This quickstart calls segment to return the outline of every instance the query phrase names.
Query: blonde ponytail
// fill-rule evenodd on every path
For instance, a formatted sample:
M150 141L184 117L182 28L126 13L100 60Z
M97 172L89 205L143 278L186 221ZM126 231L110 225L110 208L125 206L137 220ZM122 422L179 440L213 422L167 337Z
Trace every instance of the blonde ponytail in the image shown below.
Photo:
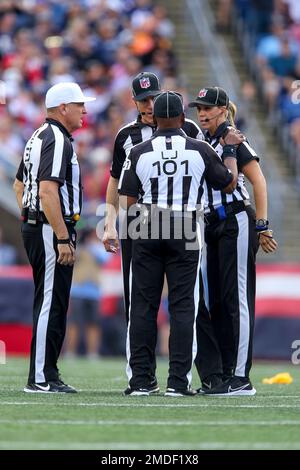
M227 119L232 127L236 127L235 123L235 119L237 111L237 107L234 102L230 101L229 100L228 110L228 114Z

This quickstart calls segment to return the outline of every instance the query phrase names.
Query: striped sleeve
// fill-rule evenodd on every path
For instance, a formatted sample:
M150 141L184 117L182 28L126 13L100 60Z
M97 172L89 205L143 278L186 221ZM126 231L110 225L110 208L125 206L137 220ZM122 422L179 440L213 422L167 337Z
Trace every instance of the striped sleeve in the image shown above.
M136 172L136 168L135 159L133 155L133 151L131 151L128 157L125 161L123 167L118 190L119 194L134 197L138 197L141 187L141 183L138 177Z
M113 153L113 159L111 168L110 172L112 177L118 179L120 179L121 174L123 165L126 158L126 154L125 149L124 147L127 139L130 139L130 136L123 131L121 130L118 134L115 140L114 148Z
M187 119L187 117L183 126L182 129L186 134L188 136L196 139L202 141L200 140L204 140L204 136L201 130L197 124L193 121L191 119Z
M255 160L259 162L259 158L256 153L254 149L251 147L247 141L245 141L240 144L237 150L237 159L238 171L242 171L243 166L244 166L248 163L253 160Z
M71 156L69 143L67 142L62 133L56 126L51 126L53 132L47 132L44 136L40 135L43 139L42 143L41 156L38 179L41 181L46 180L59 182L62 186L66 178L67 166Z

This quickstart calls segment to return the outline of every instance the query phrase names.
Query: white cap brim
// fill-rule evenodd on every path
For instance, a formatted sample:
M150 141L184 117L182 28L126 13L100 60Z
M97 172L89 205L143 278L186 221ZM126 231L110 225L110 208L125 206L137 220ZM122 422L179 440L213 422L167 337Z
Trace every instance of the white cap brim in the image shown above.
M84 100L82 101L73 101L76 102L85 102L83 103L88 102L94 101L97 99L94 97L84 97Z

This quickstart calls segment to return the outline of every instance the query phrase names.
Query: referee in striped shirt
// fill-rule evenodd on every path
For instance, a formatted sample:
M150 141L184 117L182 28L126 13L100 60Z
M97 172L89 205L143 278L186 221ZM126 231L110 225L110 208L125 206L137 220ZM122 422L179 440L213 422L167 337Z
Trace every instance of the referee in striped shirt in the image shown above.
M204 201L205 239L206 244L201 263L201 268L205 289L205 303L210 314L220 349L223 367L223 377L216 377L213 370L202 383L204 392L208 395L217 396L251 396L257 393L249 378L252 363L252 350L255 308L255 285L256 281L255 264L256 254L260 244L265 252L270 253L276 250L277 244L272 235L267 218L267 185L259 164L259 157L246 140L237 146L223 147L222 140L227 139L227 133L230 128L228 120L229 98L225 90L219 87L205 87L200 90L197 97L188 106L196 108L199 122L205 133L205 140L214 148L220 159L224 161L224 150L231 152L233 162L235 161L234 175L237 181L236 188L232 194L226 194L221 190L215 190L208 181ZM245 182L245 177L249 180L253 188L256 210L252 208ZM197 357L196 367L204 373L201 364L205 358ZM198 334L202 333L203 325L199 314ZM211 364L207 361L207 374Z
M35 287L33 313L33 330L32 334L30 366L28 381L24 391L28 393L75 393L76 389L66 384L60 379L57 363L65 335L66 321L75 255L76 232L75 225L80 216L82 200L82 193L79 163L73 149L71 133L82 126L85 109L85 102L94 100L94 98L85 97L77 83L58 83L47 91L45 103L47 110L47 117L45 123L33 133L26 145L21 163L16 176L14 187L23 220L22 233L24 245L32 268Z
M196 393L191 388L191 371L197 348L194 332L199 300L199 284L197 280L199 271L201 247L200 232L196 217L196 210L202 200L204 178L216 189L221 189L226 192L233 192L233 176L208 144L188 137L182 130L184 119L182 97L174 92L166 92L161 94L154 100L154 115L157 121L158 128L151 139L134 147L124 165L120 181L120 195L127 196L123 200L124 205L131 208L138 201L142 206L137 220L140 224L142 236L137 236L131 229L138 224L132 224L128 231L132 238L132 276L135 281L132 285L129 315L127 347L127 373L129 385L124 394L133 396L148 395L152 392L152 365L155 359L157 316L165 273L167 277L169 292L170 329L169 350L169 373L166 396L191 396ZM191 250L186 247L195 237L195 245Z
M137 108L138 116L136 120L126 125L120 129L116 137L114 146L112 167L106 195L106 212L105 229L103 238L103 242L106 250L113 253L117 251L119 244L116 227L116 222L119 204L118 187L120 177L125 159L128 157L132 147L151 138L156 129L153 119L153 100L161 91L160 83L158 78L154 73L148 72L142 72L133 79L132 86L132 96ZM132 242L129 236L123 234L121 242L122 265L126 321L128 322L130 302L130 293L132 278L130 274L131 269L132 251ZM185 119L183 126L183 130L188 136L202 140L204 137L199 127L191 119ZM156 365L154 362L153 367L152 389L154 393L158 391L157 382L155 376L155 371ZM123 226L122 230L127 230L127 221Z

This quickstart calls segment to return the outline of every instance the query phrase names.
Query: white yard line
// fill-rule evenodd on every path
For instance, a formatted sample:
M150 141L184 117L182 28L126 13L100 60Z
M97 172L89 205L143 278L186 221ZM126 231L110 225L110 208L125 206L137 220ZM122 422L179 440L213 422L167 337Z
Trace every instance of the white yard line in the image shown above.
M120 408L124 407L131 408L202 408L250 408L248 409L257 408L278 408L283 409L296 408L300 408L300 404L289 405L283 404L263 404L259 405L253 404L230 404L224 403L220 397L216 399L206 399L207 404L200 400L192 403L176 403L172 404L168 402L164 403L143 403L144 397L133 397L130 399L134 400L137 398L141 402L132 401L132 403L110 403L104 402L90 403L74 402L46 401L1 401L0 406L20 406L29 405L36 406L38 405L43 406L47 406L55 404L55 406L86 407L105 407ZM62 397L61 394L54 394L59 401ZM49 393L46 397L49 398ZM173 399L177 401L177 398ZM232 401L232 398L228 399Z
M11 382L13 380L21 381L22 377L21 379L20 375L6 375L8 376L2 375L1 377L1 381L9 381Z
M107 393L118 393L122 396L123 390L126 386L118 388L114 388L104 389L100 386L97 388L78 388L72 383L76 389L80 393L100 393L98 394ZM255 396L255 400L264 399L291 399L300 400L300 395L271 395L261 392L263 393L259 393ZM2 387L2 392L8 391L10 392L14 392L18 393L23 391L22 388L7 386L4 383ZM162 397L164 392L164 388L161 388L161 393L150 398L155 399L155 397ZM11 377L1 377L1 381L7 381L11 382ZM206 399L208 397L201 397L201 399L204 398ZM214 398L218 399L221 397L216 397ZM214 397L209 397L210 400ZM113 382L116 379L112 379ZM231 399L233 397L227 397ZM241 397L235 397L239 399ZM121 379L118 378L116 381ZM70 383L73 382L69 380Z
M248 442L225 442L221 441L203 442L198 443L192 442L163 442L165 441L144 443L136 442L105 442L100 443L90 442L74 442L70 443L54 442L16 441L14 442L8 441L0 441L0 449L27 449L42 450L53 449L76 450L78 449L91 450L155 450L159 449L166 450L180 450L188 449L190 455L193 451L190 449L197 450L232 449L236 450L241 449L248 449L252 450L259 449L263 450L282 449L300 449L300 443L266 442L256 442L252 443Z
M235 426L239 425L246 426L300 426L300 420L274 420L266 421L258 420L254 421L240 420L230 420L224 421L221 419L217 421L204 420L193 421L189 420L179 421L174 419L174 421L158 420L80 420L55 420L23 419L17 420L15 419L0 419L0 424L34 425L43 425L84 426L162 426L171 426L173 427L182 426Z

